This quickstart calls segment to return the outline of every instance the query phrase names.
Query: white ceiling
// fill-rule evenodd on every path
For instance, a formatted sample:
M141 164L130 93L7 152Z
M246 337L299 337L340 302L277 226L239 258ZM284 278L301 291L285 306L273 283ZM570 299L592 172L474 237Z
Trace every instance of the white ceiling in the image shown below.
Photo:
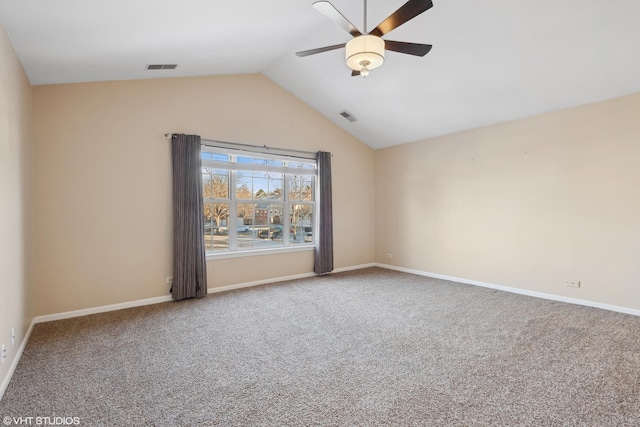
M434 7L383 37L394 40L433 44L433 50L423 58L387 52L386 63L367 78L351 77L341 49L304 58L295 57L294 52L348 41L351 36L311 7L314 0L114 0L108 1L66 0L0 0L0 18L33 85L41 84L204 75L262 73L367 144L376 149L584 104L640 91L640 0L433 0ZM369 30L404 4L406 0L368 0L368 26ZM363 31L363 1L331 0L332 4ZM177 70L147 71L145 65L178 63ZM351 124L338 114L346 109L359 120Z

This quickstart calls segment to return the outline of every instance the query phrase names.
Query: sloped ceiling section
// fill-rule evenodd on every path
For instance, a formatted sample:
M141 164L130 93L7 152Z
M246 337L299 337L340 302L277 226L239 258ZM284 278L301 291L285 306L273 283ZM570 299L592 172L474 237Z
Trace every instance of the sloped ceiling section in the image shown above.
M640 1L553 0L523 1L487 0L433 0L434 7L386 35L387 39L432 44L433 50L423 58L387 52L385 64L366 79L350 76L342 49L302 58L295 56L295 52L349 41L351 36L312 8L313 0L247 0L243 2L200 0L151 0L96 2L81 0L23 0L0 0L0 18L33 84L225 74L263 73L374 149L377 149L629 94L640 91L640 55L636 55L640 34ZM369 30L405 3L401 0L369 0L367 22ZM354 24L364 31L363 1L330 0ZM147 64L179 64L175 70L144 70ZM352 123L339 116L345 109L359 119Z

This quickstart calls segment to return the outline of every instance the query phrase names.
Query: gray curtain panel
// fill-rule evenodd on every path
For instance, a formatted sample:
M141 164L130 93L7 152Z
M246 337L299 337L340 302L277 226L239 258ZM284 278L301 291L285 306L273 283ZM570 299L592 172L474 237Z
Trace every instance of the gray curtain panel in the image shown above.
M333 249L333 226L332 203L331 153L327 152L317 152L317 163L319 170L319 229L316 233L318 241L315 251L314 273L318 274L325 274L333 271L334 266Z
M205 246L204 239L203 193L201 170L201 136L194 135L174 134L172 140L173 190L174 254L173 285L171 291L173 300L180 300L188 298L201 298L207 295Z

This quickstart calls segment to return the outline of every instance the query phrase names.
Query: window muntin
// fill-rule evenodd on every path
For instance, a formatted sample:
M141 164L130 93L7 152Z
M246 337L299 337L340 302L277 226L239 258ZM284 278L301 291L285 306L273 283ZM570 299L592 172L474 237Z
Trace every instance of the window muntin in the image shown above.
M312 245L316 242L314 236L316 203L315 199L317 170L315 160L298 159L259 153L234 154L233 150L202 146L202 165L205 230L205 246L207 254L224 253Z

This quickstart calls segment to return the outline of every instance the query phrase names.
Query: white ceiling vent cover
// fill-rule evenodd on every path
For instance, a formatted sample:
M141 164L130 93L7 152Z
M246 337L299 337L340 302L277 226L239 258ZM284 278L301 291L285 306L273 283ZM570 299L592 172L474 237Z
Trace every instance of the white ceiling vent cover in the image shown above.
M146 66L146 70L172 70L177 68L177 64L149 64Z
M350 122L355 122L357 119L350 113L346 111L344 111L339 114Z

